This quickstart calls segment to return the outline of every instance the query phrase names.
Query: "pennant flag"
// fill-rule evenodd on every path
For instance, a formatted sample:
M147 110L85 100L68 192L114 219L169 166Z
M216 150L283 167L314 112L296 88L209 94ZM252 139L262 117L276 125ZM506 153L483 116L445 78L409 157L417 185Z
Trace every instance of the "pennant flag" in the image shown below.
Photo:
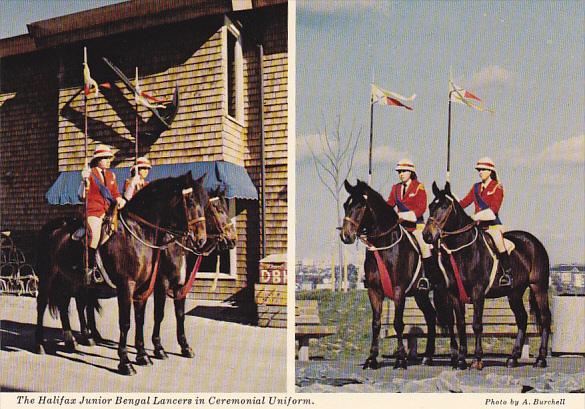
M110 89L111 85L108 83L102 83L98 85L96 81L91 77L89 66L87 62L87 50L84 46L84 60L83 64L84 88L85 95L88 96L94 89L96 98L99 94L99 87Z
M380 88L374 84L371 85L372 99L372 104L376 104L394 106L403 107L409 110L413 110L412 108L402 103L404 102L408 102L413 100L417 97L414 93L411 97L405 97L399 94L385 90Z
M137 105L141 105L150 109L165 108L165 105L159 104L164 101L158 99L150 95L145 92L141 91L139 83L138 73L138 69L136 66L135 77L135 101ZM150 101L157 103L158 104L152 104Z
M449 81L450 98L452 102L464 104L479 111L486 111L494 114L494 110L484 107L481 99L472 93L467 90L460 87L456 85L451 81ZM471 101L471 100L479 101L477 103Z

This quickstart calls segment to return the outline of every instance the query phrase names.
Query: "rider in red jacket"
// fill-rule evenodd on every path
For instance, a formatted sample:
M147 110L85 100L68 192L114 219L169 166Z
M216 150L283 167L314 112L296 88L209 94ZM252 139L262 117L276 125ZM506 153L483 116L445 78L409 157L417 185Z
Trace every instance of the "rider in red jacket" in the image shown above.
M503 201L504 193L503 187L498 180L494 162L488 157L479 159L476 165L481 180L473 185L469 193L459 202L464 209L474 202L475 212L472 218L476 221L491 235L498 250L499 256L504 272L499 282L500 286L507 286L511 285L511 267L509 257L505 245L503 234L505 230L499 217L499 211Z
M148 181L146 181L149 171L152 167L150 161L145 157L139 157L136 162L136 163L131 169L131 178L126 179L124 187L124 198L128 201L140 190L148 184Z
M105 215L111 203L116 203L119 209L123 207L125 202L118 190L115 174L109 170L110 164L114 156L109 146L100 144L96 148L93 156L90 162L90 168L86 167L82 170L82 183L79 190L81 200L87 198L87 222L89 239L88 248L88 264L89 268L85 273L85 284L90 286L92 277L99 277L97 270L95 261L97 249L100 243L102 226Z
M414 163L409 159L401 159L397 164L395 169L398 173L400 183L393 185L391 192L387 200L388 205L396 208L398 215L400 224L413 234L418 243L421 250L423 265L426 272L432 272L435 268L435 262L431 256L431 247L423 240L422 233L424 226L424 220L423 215L427 209L427 195L423 184L418 181Z

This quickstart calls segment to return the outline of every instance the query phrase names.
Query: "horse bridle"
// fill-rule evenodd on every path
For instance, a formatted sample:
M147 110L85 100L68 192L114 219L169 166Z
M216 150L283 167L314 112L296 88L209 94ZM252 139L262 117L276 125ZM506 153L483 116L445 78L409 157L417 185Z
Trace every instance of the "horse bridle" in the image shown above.
M231 221L222 225L220 222L220 213L217 208L215 203L220 201L220 197L214 197L208 200L208 204L206 210L208 206L214 217L212 219L214 223L215 227L219 232L219 234L211 234L213 235L208 234L208 237L217 238L219 241L226 240L228 233L229 228L234 224Z
M387 230L382 232L375 235L371 235L364 231L367 234L361 235L359 233L365 212L368 205L366 200L366 203L360 213L360 219L359 223L346 215L343 220L348 222L356 227L356 233L362 242L363 241L366 245L371 247L371 244L367 241L373 239L381 237L391 233L399 224L398 221ZM365 238L362 237L365 236Z
M452 231L445 231L444 227L451 213L455 209L455 204L454 199L449 196L446 196L451 202L446 213L441 221L438 221L434 216L429 216L428 222L436 228L439 232L439 237L442 238L459 234L463 233L470 230L476 226L475 222L469 224L459 229Z
M124 220L122 213L120 213L120 219L124 227L138 240L145 245L152 248L166 248L170 243L175 242L180 238L187 237L194 227L199 223L205 223L205 216L190 218L187 204L187 200L193 195L193 188L182 189L182 200L185 217L187 221L187 232L175 230L167 227L162 227L149 221L134 213L128 211L126 214L132 219L142 225L144 225L153 229L158 233L163 233L163 235L170 235L172 239L160 246L147 243L138 237L127 224Z

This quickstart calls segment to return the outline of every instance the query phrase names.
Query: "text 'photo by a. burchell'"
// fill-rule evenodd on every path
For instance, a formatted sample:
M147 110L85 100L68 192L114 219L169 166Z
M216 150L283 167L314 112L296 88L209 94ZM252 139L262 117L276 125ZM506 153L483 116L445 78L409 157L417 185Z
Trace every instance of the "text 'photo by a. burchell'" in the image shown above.
M297 341L295 383L297 392L445 392L554 393L585 392L585 233L583 172L585 163L584 108L583 71L583 2L317 2L298 2L297 19L296 203L295 336Z
M3 24L0 42L0 127L1 338L1 391L63 392L286 392L287 201L288 137L288 5L286 0L245 1L193 0L174 2L101 0L92 2L70 2L60 10L51 2L8 2L2 5Z

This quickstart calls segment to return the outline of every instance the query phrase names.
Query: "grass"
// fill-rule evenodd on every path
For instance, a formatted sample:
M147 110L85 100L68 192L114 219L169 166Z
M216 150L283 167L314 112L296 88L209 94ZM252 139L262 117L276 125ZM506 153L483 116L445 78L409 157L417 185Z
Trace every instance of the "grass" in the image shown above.
M320 358L328 360L353 360L364 361L368 355L371 343L371 326L372 314L367 292L362 290L350 290L345 293L326 290L315 290L311 291L297 291L296 299L318 300L321 324L337 326L337 333L333 335L319 339L311 339L310 352L312 358ZM513 338L493 338L483 337L482 342L483 349L485 354L510 354L513 346ZM393 355L397 345L396 340L392 339L380 339L380 355ZM438 354L449 354L449 340L445 338L436 338L436 350ZM536 353L540 340L539 338L529 338L531 353ZM468 356L472 357L474 349L474 336L468 338ZM423 354L427 339L419 339L418 344L419 355Z

